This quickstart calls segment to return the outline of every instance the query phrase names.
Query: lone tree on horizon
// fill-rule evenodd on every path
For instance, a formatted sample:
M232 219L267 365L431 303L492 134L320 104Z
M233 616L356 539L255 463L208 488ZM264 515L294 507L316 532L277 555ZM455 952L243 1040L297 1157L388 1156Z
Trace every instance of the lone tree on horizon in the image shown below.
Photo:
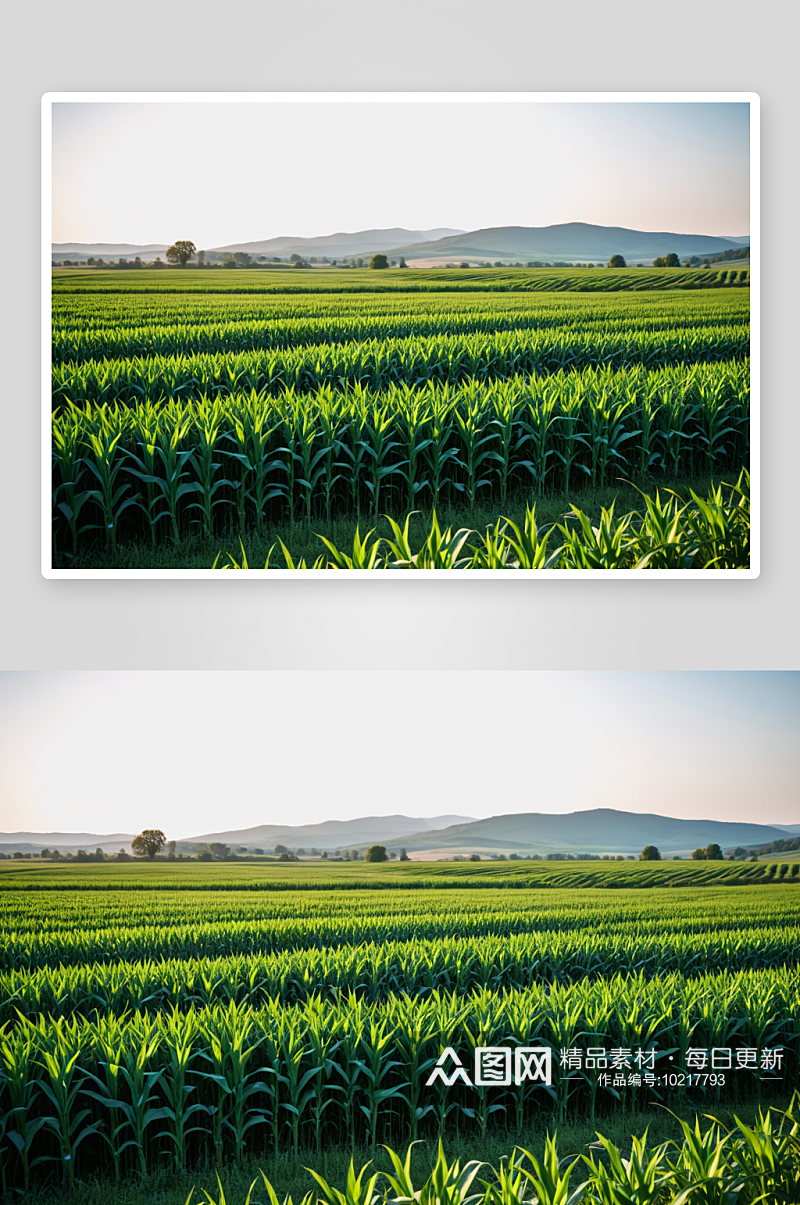
M372 256L369 262L369 267L372 269L383 269L388 267L388 259L386 255L381 253L379 253Z
M131 850L136 857L146 857L152 861L156 855L166 844L165 834L160 830L145 830L134 838L131 843Z
M194 256L196 249L194 243L188 240L179 240L167 249L166 254L167 262L185 267L187 262Z
M623 268L627 266L624 257L620 254L614 254L610 259L607 267L614 268L618 267Z
M661 860L661 855L659 849L652 845L646 845L639 856L639 860Z
M376 863L388 861L388 854L385 846L376 844L368 847L363 858L367 862Z

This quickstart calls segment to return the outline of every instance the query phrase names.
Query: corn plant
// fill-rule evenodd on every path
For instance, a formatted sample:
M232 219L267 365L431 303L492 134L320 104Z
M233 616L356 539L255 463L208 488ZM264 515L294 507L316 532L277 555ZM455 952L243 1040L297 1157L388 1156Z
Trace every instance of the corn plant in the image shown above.
M32 1075L35 1052L33 1033L28 1027L15 1032L5 1033L5 1025L0 1033L0 1048L4 1085L9 1097L10 1108L4 1114L9 1142L17 1153L22 1172L22 1184L26 1194L30 1189L32 1169L47 1158L44 1154L35 1155L32 1150L37 1136L46 1123L46 1116L38 1112L39 1085Z
M54 1157L61 1163L64 1182L71 1184L75 1181L75 1159L78 1148L83 1141L98 1130L100 1121L88 1121L92 1111L88 1108L80 1109L76 1107L86 1079L78 1064L80 1049L71 1050L67 1042L60 1042L56 1049L40 1051L39 1059L45 1074L37 1082L52 1111L44 1116L43 1128L54 1135L60 1154Z
M659 1205L664 1199L665 1186L669 1184L672 1177L665 1163L667 1144L663 1144L653 1150L647 1150L647 1130L640 1138L632 1136L630 1156L626 1159L612 1142L600 1135L595 1146L604 1151L608 1160L607 1164L596 1161L593 1154L584 1158L590 1173L587 1185L589 1198L601 1205Z

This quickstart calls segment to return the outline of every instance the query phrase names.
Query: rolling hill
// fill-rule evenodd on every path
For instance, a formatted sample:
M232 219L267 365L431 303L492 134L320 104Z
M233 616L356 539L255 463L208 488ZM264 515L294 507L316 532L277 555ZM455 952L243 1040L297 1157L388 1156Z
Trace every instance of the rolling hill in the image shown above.
M749 847L786 837L786 831L770 825L704 820L690 820L610 809L595 809L558 815L538 813L506 814L432 831L421 831L405 838L402 843L411 852L435 853L474 852L580 853L639 854L645 845L654 844L664 853L684 853L715 842L728 849L738 846ZM386 845L388 849L397 849L401 843L393 840Z
M471 818L453 815L430 818L414 818L400 815L365 817L342 821L336 820L297 826L270 824L243 830L231 830L181 839L178 844L178 849L198 843L220 842L237 847L241 846L273 848L278 842L290 848L315 847L325 851L342 847L357 848L375 843L386 843L395 839L401 842L406 835L431 830L440 831L452 826L472 823Z
M334 233L329 235L309 237L283 236L215 247L206 249L206 260L223 259L227 254L239 251L255 255L277 256L284 259L295 253L304 257L310 256L336 258L368 255L382 250L389 244L406 242L420 245L465 233L454 228L445 228L420 231L396 228ZM118 257L151 259L158 255L163 258L169 244L91 243L66 242L52 244L52 256L57 259L68 257L82 262L91 257Z
M663 232L646 232L620 227L608 227L576 222L542 227L508 226L489 228L442 238L436 241L418 242L380 248L396 256L402 254L407 258L440 256L449 260L467 259L607 262L613 254L622 254L628 262L646 262L674 251L681 257L695 255L704 256L739 246L738 241L712 236Z
M387 246L401 241L421 245L439 241L444 237L462 236L464 232L451 228L441 228L425 231L411 231L401 228L359 231L351 233L341 232L323 236L305 237L282 236L266 240L227 245L209 249L208 255L240 251L255 254L277 255L284 258L294 253L304 256L326 256L332 258L341 258L366 255L381 251Z
M442 815L431 818L393 815L366 817L343 821L335 820L305 825L268 824L240 830L230 830L185 837L177 840L178 852L193 852L195 844L218 842L234 846L273 848L279 843L295 848L307 846L322 849L355 848L389 840L429 828L436 830L471 822L472 818L456 815ZM0 852L38 853L42 848L57 849L62 853L73 852L82 849L93 853L98 847L107 853L117 853L121 847L129 849L134 833L107 834L50 832L45 833L29 832L0 833Z

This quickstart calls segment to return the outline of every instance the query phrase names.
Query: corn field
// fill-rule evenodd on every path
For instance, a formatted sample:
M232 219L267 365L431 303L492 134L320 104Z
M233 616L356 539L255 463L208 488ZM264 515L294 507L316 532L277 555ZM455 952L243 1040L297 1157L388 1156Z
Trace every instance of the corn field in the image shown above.
M560 496L628 479L643 487L727 474L734 483L749 463L749 290L591 294L461 293L342 295L263 293L209 292L195 283L219 274L193 273L183 296L165 292L92 293L109 274L55 286L53 320L53 554L61 565L87 552L133 545L155 548L196 535L205 539L266 533L276 523L308 525L461 505Z
M442 269L407 270L377 274L369 270L298 272L291 269L189 271L180 273L146 270L122 274L112 270L94 270L90 272L53 271L54 295L118 295L125 292L138 296L153 294L234 295L373 294L451 292L547 293L560 291L601 293L723 289L732 286L749 289L750 268L728 269L714 267L662 270L647 268L627 270L521 269L510 268L449 271Z
M511 869L472 867L393 868L395 887L378 878L367 888L342 866L344 889L331 886L340 868L315 868L279 867L176 865L12 868L0 876L4 907L0 1004L0 1165L6 1190L99 1175L115 1181L167 1166L181 1171L289 1152L405 1144L418 1138L469 1141L492 1130L632 1114L647 1102L738 1106L795 1081L800 1067L799 895L796 874L763 876L761 886L732 878L680 886L666 873L658 890L645 866L606 866L607 887L531 887L531 862ZM600 1087L594 1075L569 1069L568 1056L582 1046L649 1050L656 1072L683 1067L694 1048L730 1048L743 1066L722 1085L641 1088L635 1077L617 1087ZM552 1051L553 1082L482 1086L428 1080L448 1047L470 1067L478 1048L529 1046ZM764 871L764 863L711 867L726 874ZM765 1074L758 1060L779 1048L781 1069ZM540 867L541 875L567 875L570 868ZM627 878L628 890L607 890Z

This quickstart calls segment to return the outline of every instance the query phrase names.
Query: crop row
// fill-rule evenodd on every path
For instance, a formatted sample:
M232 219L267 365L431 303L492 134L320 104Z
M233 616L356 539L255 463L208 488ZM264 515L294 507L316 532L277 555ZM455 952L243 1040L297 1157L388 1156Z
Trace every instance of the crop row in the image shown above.
M53 329L52 360L55 365L88 360L163 355L209 354L271 350L317 345L427 337L551 330L568 331L571 338L593 336L629 336L641 333L672 335L677 331L697 331L705 328L718 329L718 322L686 314L666 320L639 315L613 319L606 316L589 319L571 314L544 316L538 312L502 314L491 312L465 314L442 313L437 315L415 314L357 317L298 318L180 324L122 328L114 326L96 330L83 328ZM745 313L734 325L747 327L750 319Z
M8 886L3 895L3 938L27 932L69 932L83 928L110 928L116 925L210 924L216 921L291 922L303 930L303 925L345 921L351 926L392 923L398 937L469 936L480 921L482 933L545 932L601 929L606 933L697 933L740 930L800 922L800 893L782 883L767 891L743 885L734 891L728 879L720 887L687 886L661 892L541 889L524 880L498 879L496 893L472 887L468 878L457 892L441 885L441 878L428 879L427 885L379 892L352 880L346 892L323 878L317 890L307 890L308 878L290 891L271 891L269 877L251 876L217 881L189 873L202 867L173 868L157 864L153 867L165 881L132 876L103 879L82 874L80 868L59 876L48 890L35 891ZM766 864L727 866L722 869L764 871ZM367 928L356 941L371 939ZM70 876L78 889L65 889ZM634 884L639 876L628 874Z
M410 906L424 909L426 899L435 897L437 910L489 901L488 889L514 892L514 905L527 896L548 909L563 904L573 911L595 908L601 898L604 907L641 909L643 919L662 906L682 914L682 900L694 907L698 891L641 896L637 888L698 888L705 899L724 899L726 908L761 906L761 901L786 898L784 892L709 893L701 889L779 884L798 875L798 863L681 860L653 862L600 860L593 862L511 860L388 864L306 862L301 864L259 863L236 860L208 863L164 860L98 864L81 863L41 866L20 860L0 865L0 885L6 907L12 898L35 897L40 908L54 894L59 910L71 899L82 907L82 896L97 902L111 897L126 901L124 908L137 907L137 897L160 907L181 907L201 896L213 908L215 897L243 890L262 907L300 907L303 915L319 908L334 908L337 897L356 907L381 895L381 911ZM166 904L155 904L164 893L168 898L176 892L183 898Z
M650 369L676 364L715 363L749 356L749 330L728 324L711 328L649 332L577 333L561 330L504 331L492 334L414 336L234 353L159 355L56 364L53 368L53 406L57 409L71 403L78 405L109 403L120 405L160 404L179 395L187 397L214 396L252 390L278 395L289 389L308 392L326 385L382 390L397 384L417 385L429 381L457 384L466 381L599 368L621 369L640 365Z
M615 935L595 931L402 941L391 940L325 948L309 947L276 952L201 957L202 941L193 956L178 959L114 960L103 963L56 965L52 962L0 973L0 1021L13 1021L19 1016L70 1016L148 1008L150 1012L188 1009L233 1001L258 1007L274 999L293 1004L317 993L331 1002L353 994L374 1002L402 992L419 998L438 990L465 994L475 989L520 990L534 983L567 983L616 975L661 976L673 971L689 976L712 972L794 966L800 963L800 928L787 926L701 934Z
M324 387L311 394L258 392L244 380L229 380L230 394L116 408L103 403L63 409L53 418L53 501L56 547L78 550L85 532L103 531L111 545L137 537L156 542L195 530L209 536L232 528L262 530L267 521L393 511L494 497L504 507L509 492L522 489L540 496L556 487L566 493L579 482L599 486L621 474L645 479L659 470L675 478L724 468L737 474L749 457L749 373L747 363L736 362L685 369L593 371L526 380L390 387L378 395L360 386L346 390Z
M604 293L630 291L712 289L749 286L750 269L695 269L658 271L644 269L587 271L501 269L464 271L433 270L384 272L349 270L345 272L280 270L222 270L173 272L144 269L136 272L64 270L53 274L53 292L87 295L156 293L299 294L466 292L529 292L570 291Z
M649 979L638 976L542 986L508 992L477 991L468 996L438 992L422 999L404 993L375 1004L354 996L333 1003L316 994L295 1007L273 1001L256 1010L233 1002L185 1012L99 1015L94 1020L44 1017L0 1027L0 1114L5 1119L0 1148L9 1181L28 1189L38 1161L54 1158L67 1173L148 1170L169 1161L181 1169L201 1158L221 1159L272 1149L413 1140L421 1129L441 1133L456 1124L483 1134L501 1119L520 1128L532 1119L608 1110L615 1100L629 1101L628 1075L645 1070L635 1051L651 1052L654 1072L686 1068L690 1049L729 1049L741 1069L728 1071L716 1099L735 1100L760 1085L761 1076L794 1084L800 1063L800 971L794 968L684 979L676 974ZM460 1081L427 1083L436 1061L448 1047L471 1069L478 1047L546 1046L553 1051L553 1083L549 1089L527 1079L517 1086L474 1087ZM599 1047L623 1060L622 1086L606 1091L591 1073L570 1067L569 1053ZM679 1086L668 1099L687 1098ZM778 1049L781 1061L764 1062Z
M67 332L125 330L140 327L166 327L233 322L260 322L315 321L332 326L339 320L368 323L394 317L402 321L413 318L436 322L452 316L462 320L481 315L504 320L518 316L526 322L535 316L545 327L554 323L631 322L682 326L692 321L699 326L739 324L749 321L750 305L748 292L682 292L622 293L595 295L568 293L534 294L506 293L447 293L412 296L397 293L320 295L302 294L261 296L230 294L104 294L97 297L63 294L53 298L52 315L55 330Z
M800 922L800 892L780 884L769 891L743 886L736 890L694 886L654 893L531 888L523 882L499 881L497 892L469 888L469 882L458 891L443 888L435 878L427 891L419 887L378 893L352 882L348 891L332 889L329 881L311 892L302 885L291 891L263 890L263 879L223 880L210 889L207 880L179 870L172 875L164 864L155 867L171 885L171 890L150 880L150 890L130 876L127 889L115 878L104 888L103 881L73 872L79 890L64 890L65 874L48 890L6 889L3 896L3 941L28 933L70 933L77 930L181 924L190 925L235 921L292 923L298 927L298 948L316 944L319 923L335 926L346 920L355 943L386 937L385 930L374 925L392 924L398 938L474 935L477 922L483 934L571 932L581 930L601 930L607 934L701 934L708 931L731 932ZM302 935L308 921L312 931L308 942Z
M429 911L364 915L341 913L262 918L252 914L236 919L203 919L201 912L183 921L168 917L122 921L117 914L80 919L73 914L74 928L50 928L42 915L34 926L6 927L2 933L1 967L7 971L66 965L144 960L213 958L244 954L272 955L282 951L307 951L328 947L363 947L369 943L409 951L408 942L450 942L456 939L507 939L514 935L525 936L545 968L549 958L573 959L580 966L581 949L591 950L597 942L606 942L610 957L626 958L668 959L670 966L697 965L697 959L735 956L751 966L763 939L765 958L792 961L797 955L797 938L795 898L771 916L755 912L752 924L728 918L698 900L696 928L677 917L672 932L668 924L640 925L635 916L620 924L612 911L599 909L580 918L578 926L571 916L533 916L530 911L506 909L444 912ZM603 939L590 934L602 929ZM36 921L35 909L28 916Z

